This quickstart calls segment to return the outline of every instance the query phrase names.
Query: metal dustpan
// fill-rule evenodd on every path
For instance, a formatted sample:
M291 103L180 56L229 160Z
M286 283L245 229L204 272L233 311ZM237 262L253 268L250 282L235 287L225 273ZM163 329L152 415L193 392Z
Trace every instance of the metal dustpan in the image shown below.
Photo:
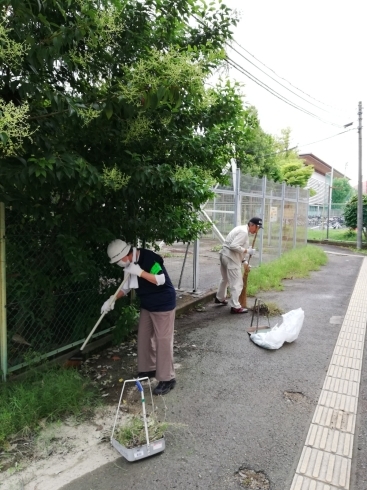
M110 441L112 446L126 459L131 462L151 456L164 451L165 449L165 441L164 437L150 442L149 437L147 419L145 407L144 390L140 381L148 380L153 410L154 411L153 397L149 377L145 377L143 378L133 379L124 381L118 405L114 423ZM143 418L145 433L147 443L143 445L129 448L121 444L113 437L115 430L123 394L125 386L125 384L133 381L141 394Z
M268 313L268 308L266 304L260 300L256 299L255 300L254 306L252 310L252 315L250 327L246 329L247 333L250 335L253 333L266 333L270 331L271 329ZM259 324L260 310L262 310L266 312L267 321L268 325L263 326L265 325L260 326ZM256 314L256 326L254 326L254 318Z

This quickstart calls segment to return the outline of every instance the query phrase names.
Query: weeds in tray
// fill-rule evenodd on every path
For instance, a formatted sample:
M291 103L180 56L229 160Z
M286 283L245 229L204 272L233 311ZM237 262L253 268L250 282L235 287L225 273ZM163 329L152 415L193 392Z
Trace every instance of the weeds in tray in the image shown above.
M122 426L115 431L114 437L119 443L127 448L139 447L147 443L145 431L144 422L142 418L138 416L134 416L123 426ZM169 424L166 422L160 422L153 413L147 419L149 441L152 442L163 438Z

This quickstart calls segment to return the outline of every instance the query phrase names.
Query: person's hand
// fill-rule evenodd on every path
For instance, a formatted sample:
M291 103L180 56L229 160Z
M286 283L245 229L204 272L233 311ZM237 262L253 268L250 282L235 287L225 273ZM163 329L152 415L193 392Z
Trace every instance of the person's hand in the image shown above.
M112 294L109 299L104 303L101 309L101 314L106 313L114 309L115 302L114 297Z
M255 254L256 250L257 249L255 249L250 246L247 250L248 255L251 256Z
M143 271L139 265L134 263L132 263L127 267L126 266L125 271L130 274L137 275L139 278L143 272Z

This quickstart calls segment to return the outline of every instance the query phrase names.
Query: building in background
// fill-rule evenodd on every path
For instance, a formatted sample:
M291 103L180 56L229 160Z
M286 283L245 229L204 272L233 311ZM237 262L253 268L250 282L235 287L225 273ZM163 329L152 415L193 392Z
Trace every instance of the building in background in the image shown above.
M330 206L331 195L330 197L332 182L334 178L349 178L322 160L311 153L304 154L299 154L299 158L303 161L305 165L313 165L314 171L308 182L308 188L313 189L316 193L315 195L309 198L309 216L326 216L329 205Z

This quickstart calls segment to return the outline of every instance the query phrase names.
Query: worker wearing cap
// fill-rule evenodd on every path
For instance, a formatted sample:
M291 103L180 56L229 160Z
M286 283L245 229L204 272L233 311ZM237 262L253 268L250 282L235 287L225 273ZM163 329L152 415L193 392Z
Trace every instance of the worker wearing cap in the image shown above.
M249 220L248 224L235 227L227 236L220 252L220 263L221 279L214 302L219 305L227 305L226 294L228 285L231 295L229 302L232 314L239 314L246 313L248 310L242 307L239 301L239 297L242 291L243 285L243 281L241 265L246 255L251 256L255 253L255 249L249 246L249 234L255 234L262 226L262 218L254 217Z
M176 383L173 362L173 344L176 298L176 293L168 274L163 264L163 257L150 250L142 248L137 249L124 241L118 239L111 242L108 246L107 253L110 259L110 263L123 267L126 273L130 274L127 287L123 287L117 295L117 299L128 294L131 288L135 289L140 301L140 312L137 347L138 353L138 377L154 377L160 382L152 392L157 395L164 395L174 388ZM109 311L114 308L113 296L102 305L101 313Z

